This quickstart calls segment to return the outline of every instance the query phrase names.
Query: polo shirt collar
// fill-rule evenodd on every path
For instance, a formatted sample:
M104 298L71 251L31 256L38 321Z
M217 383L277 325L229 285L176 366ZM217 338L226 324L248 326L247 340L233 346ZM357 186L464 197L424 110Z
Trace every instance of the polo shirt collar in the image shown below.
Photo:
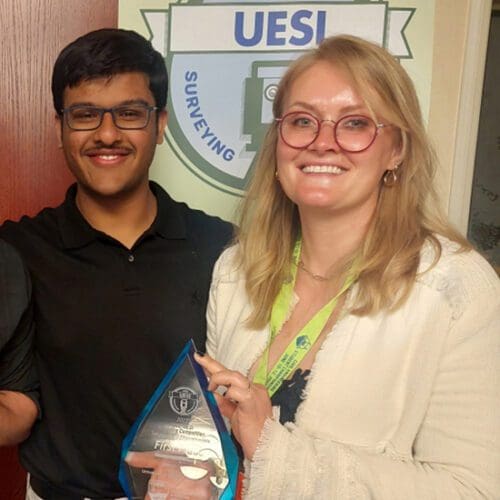
M82 247L90 243L103 236L103 233L93 228L82 215L76 205L76 198L77 186L76 183L68 188L64 203L57 208L57 219L61 237L64 247L68 249ZM157 215L150 228L146 232L152 232L166 239L186 239L186 228L184 219L181 210L181 205L173 200L157 183L150 181L150 187L157 200Z

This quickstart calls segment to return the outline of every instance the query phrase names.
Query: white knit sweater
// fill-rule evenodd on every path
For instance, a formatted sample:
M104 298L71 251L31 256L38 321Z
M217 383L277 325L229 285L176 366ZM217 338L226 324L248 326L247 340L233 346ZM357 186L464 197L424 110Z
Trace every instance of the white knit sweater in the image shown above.
M306 390L306 399L299 406L294 424L281 425L275 420L267 420L253 461L245 464L246 499L326 499L352 500L358 499L409 500L500 499L500 281L488 263L475 252L455 253L452 242L443 239L443 253L437 265L419 277L406 303L394 313L382 313L367 317L344 315L328 335L316 357ZM246 329L244 321L250 311L242 275L234 266L234 246L222 254L215 268L208 309L208 353L228 367L246 373L261 354L269 338L268 328L258 331ZM428 245L422 253L421 270L427 269L434 255Z

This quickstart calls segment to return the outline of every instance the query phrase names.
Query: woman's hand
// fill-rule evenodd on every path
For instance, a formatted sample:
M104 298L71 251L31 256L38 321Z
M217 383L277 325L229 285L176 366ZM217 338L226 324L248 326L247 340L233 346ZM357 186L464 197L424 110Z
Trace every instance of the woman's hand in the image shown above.
M215 391L215 395L221 413L230 421L232 432L242 447L246 459L252 459L266 419L272 417L272 405L266 389L263 385L251 383L249 379L239 372L228 369L207 355L201 356L195 353L195 359L205 370L209 379L208 389L213 392L220 386L227 388L226 392L222 395Z

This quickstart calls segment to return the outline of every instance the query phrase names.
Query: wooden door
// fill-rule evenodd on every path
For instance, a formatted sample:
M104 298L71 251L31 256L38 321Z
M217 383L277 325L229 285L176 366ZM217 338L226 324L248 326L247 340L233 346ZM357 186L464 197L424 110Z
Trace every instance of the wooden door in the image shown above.
M63 200L64 192L73 179L65 167L62 152L58 149L54 129L54 114L50 89L50 81L53 62L62 48L78 36L94 29L105 27L116 27L118 23L118 0L0 0L0 166L0 222L10 218L16 220L23 214L33 215L46 206L56 206ZM13 448L0 449L0 500L19 500L24 498L25 484L25 474L17 462L17 450Z

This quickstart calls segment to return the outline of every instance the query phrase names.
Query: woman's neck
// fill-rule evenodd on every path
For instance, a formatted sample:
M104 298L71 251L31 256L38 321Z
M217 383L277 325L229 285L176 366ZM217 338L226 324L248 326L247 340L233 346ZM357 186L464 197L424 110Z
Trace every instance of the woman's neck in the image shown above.
M315 214L300 212L302 240L301 259L304 266L312 273L326 277L331 276L343 269L345 264L356 252L360 247L365 236L370 222L369 218L362 220L348 216L319 216Z

